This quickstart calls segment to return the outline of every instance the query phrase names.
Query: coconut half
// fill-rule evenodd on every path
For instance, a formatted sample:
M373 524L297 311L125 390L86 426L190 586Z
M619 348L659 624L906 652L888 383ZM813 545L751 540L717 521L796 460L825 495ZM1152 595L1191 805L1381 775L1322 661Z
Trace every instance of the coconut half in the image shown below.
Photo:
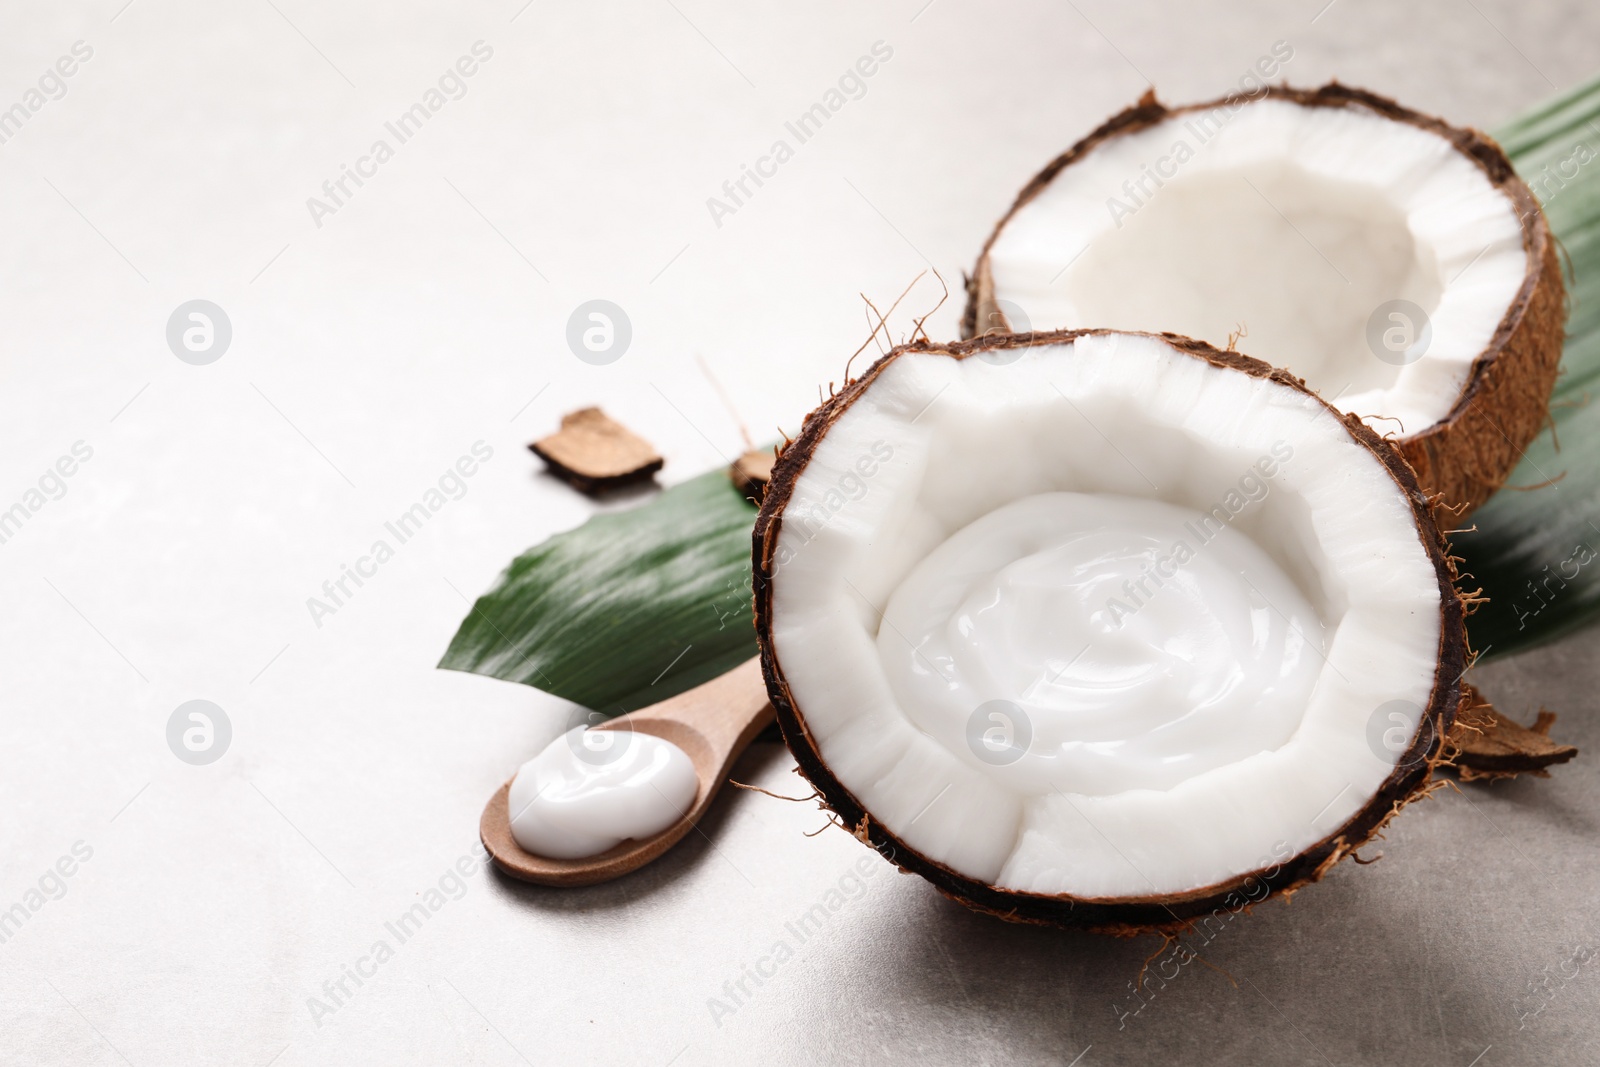
M1481 133L1403 108L1391 100L1333 83L1313 92L1281 87L1170 110L1149 94L1057 158L1027 185L987 242L970 279L962 335L1085 326L1172 331L1257 353L1298 374L1340 410L1362 416L1381 434L1395 438L1427 491L1440 493L1460 518L1503 483L1544 420L1561 350L1566 307L1554 242L1539 206L1498 145Z
M948 346L919 343L894 350L812 413L779 458L753 533L756 621L769 697L800 769L841 821L888 859L971 907L1009 919L1118 931L1181 927L1220 908L1235 909L1310 882L1365 842L1427 782L1461 699L1466 656L1463 611L1447 550L1413 473L1394 447L1268 364L1187 338L1096 330L985 337Z

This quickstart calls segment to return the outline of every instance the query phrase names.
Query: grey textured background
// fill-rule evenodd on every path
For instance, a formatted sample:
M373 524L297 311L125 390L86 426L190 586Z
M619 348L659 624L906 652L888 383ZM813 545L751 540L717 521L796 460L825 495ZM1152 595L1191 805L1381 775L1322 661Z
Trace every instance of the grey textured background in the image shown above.
M1489 127L1600 68L1600 9L1591 3L1109 3L710 4L702 0L314 4L301 0L32 2L0 12L0 109L81 38L95 55L0 151L0 302L7 384L0 401L0 509L81 438L95 455L0 551L0 909L12 904L79 840L93 855L0 951L0 1062L24 1064L382 1064L1019 1063L1544 1064L1600 1060L1600 974L1565 962L1597 941L1595 631L1480 672L1489 696L1526 721L1541 703L1563 713L1557 732L1588 750L1552 779L1442 793L1397 820L1375 866L1341 865L1325 883L1236 921L1134 1017L1128 984L1157 945L1017 928L969 914L885 865L733 1015L714 1021L709 1004L866 853L807 806L728 795L698 836L640 875L590 891L538 892L475 870L465 887L320 1025L307 1005L473 847L480 805L513 768L561 727L562 703L517 686L431 670L466 606L516 551L588 515L591 505L540 475L522 446L574 406L596 401L659 444L679 480L737 453L740 435L694 360L704 357L755 434L795 422L866 334L859 292L888 301L929 264L954 281L1017 189L1045 161L1153 82L1171 101L1221 94L1279 38L1296 49L1285 75L1303 85L1335 76L1462 122ZM716 226L704 203L880 39L894 57L751 201ZM478 74L337 213L316 226L305 203L480 38L495 50ZM305 605L479 439L495 456L351 601L315 626ZM594 297L628 309L634 345L612 366L583 365L563 345L567 314ZM166 718L189 699L214 700L232 719L232 748L208 767L182 764L165 747ZM233 347L209 367L180 363L163 340L171 310L201 297L227 309ZM767 744L745 757L740 777L793 792L788 755ZM955 333L955 300L929 320L935 336ZM926 279L905 305L921 314L937 296Z

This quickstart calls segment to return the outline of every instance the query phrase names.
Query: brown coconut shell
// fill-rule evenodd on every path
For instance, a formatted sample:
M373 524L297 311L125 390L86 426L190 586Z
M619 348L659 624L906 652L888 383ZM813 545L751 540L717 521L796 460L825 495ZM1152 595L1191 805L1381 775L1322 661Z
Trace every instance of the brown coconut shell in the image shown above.
M1011 329L996 301L989 257L996 238L1018 210L1039 194L1061 172L1110 139L1143 130L1176 115L1268 99L1284 100L1308 107L1361 109L1438 134L1471 160L1513 204L1521 223L1526 262L1524 281L1488 345L1479 353L1451 413L1435 424L1394 436L1425 492L1439 494L1457 522L1488 499L1503 484L1545 421L1562 350L1567 310L1565 286L1549 225L1534 195L1515 172L1503 149L1484 133L1406 108L1388 98L1332 82L1314 91L1274 85L1251 95L1240 93L1198 104L1168 109L1148 91L1136 105L1118 113L1049 164L1026 185L986 242L967 284L968 299L961 323L962 338Z
M1321 878L1332 866L1370 841L1406 803L1426 793L1463 699L1463 676L1469 659L1464 621L1466 600L1456 589L1457 572L1435 516L1435 506L1400 451L1355 416L1346 415L1317 399L1383 465L1412 509L1418 534L1435 567L1441 600L1441 637L1434 686L1415 735L1388 778L1360 810L1335 831L1283 863L1179 894L1110 898L1085 898L1024 892L987 885L923 855L887 829L833 773L808 730L804 709L796 701L785 678L784 667L771 639L774 561L786 506L815 448L830 428L894 361L909 352L936 353L963 360L981 352L1067 342L1081 336L1117 332L1104 330L1062 331L992 335L947 345L918 341L894 349L807 416L799 437L782 448L753 530L753 576L756 626L767 690L787 746L823 803L856 837L903 870L923 876L945 895L977 911L1011 921L1096 930L1119 935L1186 930L1213 913L1233 913L1275 895L1286 896ZM1175 334L1149 335L1214 366L1271 380L1315 398L1300 379L1258 360Z
M747 450L729 466L729 477L742 496L759 506L767 488L775 461L775 451L769 447Z
M528 444L529 449L546 463L549 472L587 495L597 496L612 490L650 480L665 462L651 444L594 406L565 414L557 432Z
M1471 684L1464 684L1462 702L1455 725L1447 740L1446 754L1447 764L1462 781L1499 781L1525 774L1534 777L1549 777L1549 767L1568 762L1577 756L1578 749L1550 738L1550 731L1556 720L1556 714L1541 707L1532 726L1524 726L1495 709Z

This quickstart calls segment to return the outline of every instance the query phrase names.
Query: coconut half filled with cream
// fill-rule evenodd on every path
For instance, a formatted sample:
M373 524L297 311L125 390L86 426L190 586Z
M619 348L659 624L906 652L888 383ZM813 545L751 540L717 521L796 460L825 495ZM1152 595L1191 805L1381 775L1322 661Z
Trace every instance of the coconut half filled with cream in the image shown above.
M1440 536L1412 473L1393 446L1268 365L1188 339L1106 331L1062 332L897 348L817 410L779 459L754 532L757 625L770 697L800 767L841 821L890 860L973 907L1013 919L1115 930L1174 926L1307 883L1362 844L1425 784L1458 705L1465 652L1462 605Z
M1555 245L1539 206L1498 145L1477 131L1454 127L1369 93L1333 84L1313 92L1280 87L1172 110L1149 97L1113 118L1047 167L1026 187L987 243L970 280L964 334L1089 326L1174 332L1239 349L1291 370L1342 411L1361 415L1380 434L1395 438L1426 490L1439 492L1460 518L1500 487L1543 422L1561 350L1566 310Z

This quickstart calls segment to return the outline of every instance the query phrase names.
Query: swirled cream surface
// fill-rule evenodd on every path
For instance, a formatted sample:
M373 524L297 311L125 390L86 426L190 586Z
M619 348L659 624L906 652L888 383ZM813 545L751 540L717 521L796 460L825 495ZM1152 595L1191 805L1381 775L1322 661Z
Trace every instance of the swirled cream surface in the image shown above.
M986 514L949 537L919 562L892 592L876 639L888 681L913 723L1019 793L1109 795L1137 789L1161 790L1283 744L1296 732L1322 665L1322 621L1285 571L1251 537L1196 510L1154 500L1119 495L1054 492L1021 498Z
M519 845L530 853L554 859L576 859L600 854L628 839L645 839L665 830L690 810L699 789L691 758L677 745L652 735L622 730L592 730L579 726L557 738L518 771L508 793L508 812L512 834Z

